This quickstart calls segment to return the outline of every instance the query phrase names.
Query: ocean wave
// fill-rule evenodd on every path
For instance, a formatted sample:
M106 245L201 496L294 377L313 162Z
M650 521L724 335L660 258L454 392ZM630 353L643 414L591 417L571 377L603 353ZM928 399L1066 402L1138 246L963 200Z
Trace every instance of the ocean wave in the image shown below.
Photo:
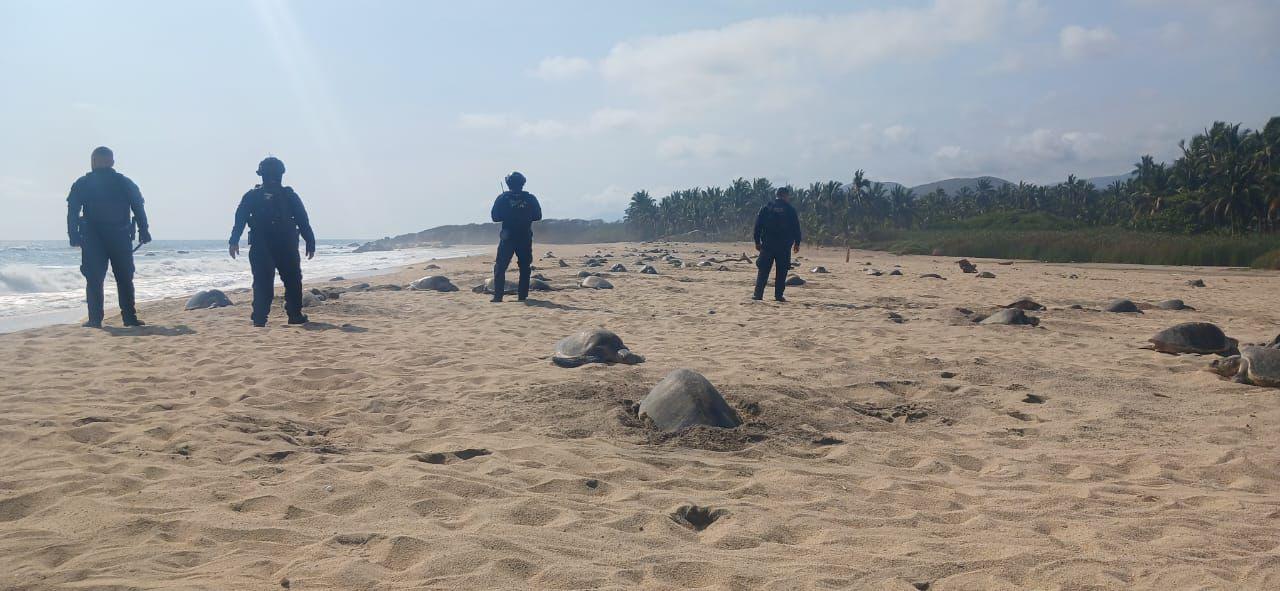
M83 280L78 270L58 267L44 267L33 265L10 265L0 268L0 293L35 293L58 292L75 289L82 285Z

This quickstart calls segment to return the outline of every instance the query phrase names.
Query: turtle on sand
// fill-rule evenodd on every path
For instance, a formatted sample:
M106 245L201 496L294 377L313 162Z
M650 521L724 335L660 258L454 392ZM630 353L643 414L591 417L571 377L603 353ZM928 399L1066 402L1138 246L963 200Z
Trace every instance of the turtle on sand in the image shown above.
M1191 287L1198 287L1202 288L1206 286L1205 282L1201 279L1195 279L1193 280L1189 280L1185 283Z
M1216 325L1202 322L1189 322L1176 325L1161 331L1149 339L1157 352L1176 354L1186 353L1232 355L1238 352L1238 341L1229 337Z
M1163 301L1156 304L1157 308L1165 310L1189 310L1193 311L1196 309L1187 305L1180 299L1172 299Z
M1214 361L1208 369L1224 377L1233 378L1234 382L1264 387L1280 387L1280 349L1254 346L1247 346L1241 349L1240 354Z
M612 267L610 268L610 272L623 273L627 272L627 268L621 263L617 263Z
M1107 312L1118 313L1142 313L1141 311L1135 303L1126 299L1116 299L1109 303L1103 310Z
M938 274L934 273L928 273L920 275L920 278L925 278L938 279L945 280L945 278Z
M1024 297L1002 307L1007 308L1015 308L1027 311L1042 311L1046 309L1045 307L1032 299L1028 297Z
M883 272L877 269L865 269L864 274L868 276L879 276L883 275Z
M825 274L830 272L823 266L818 266L811 269L811 273L816 274Z
M323 296L318 296L315 294L308 292L304 292L302 299L301 306L305 308L308 307L313 307L320 306L324 300Z
M185 306L186 310L217 308L221 307L232 306L233 304L225 293L220 290L214 289L205 291L201 291L193 295L187 302Z
M731 270L728 266L724 265L720 265L717 269L717 271L729 271Z
M561 258L558 262L558 266L562 268L566 268L570 266L567 262L562 259Z
M978 278L987 279L991 279L996 278L996 275L990 272L983 271L975 276Z
M644 357L630 351L619 336L604 328L583 330L559 341L551 360L557 366L571 368L590 363L612 363L636 364L645 362Z
M977 267L967 259L962 259L956 262L963 273L977 273Z
M655 267L646 264L641 268L640 273L645 274L656 275L659 273Z
M892 269L888 274L888 275L893 276L902 276L903 274L901 270L899 269Z
M649 419L659 430L671 432L699 425L722 428L734 428L742 424L741 418L707 379L697 372L687 369L676 369L655 385L639 404L639 417Z
M448 278L444 276L435 275L424 277L409 284L412 290L425 290L443 292L451 292L458 291L458 287L451 282Z
M790 275L785 281L785 285L790 286L801 286L806 284L806 281L801 277L794 275Z
M1025 314L1024 310L1019 308L1006 308L996 312L979 321L980 324L987 325L1001 324L1002 325L1022 325L1039 326L1039 318Z
M602 277L596 276L585 277L581 283L580 286L584 288L597 289L612 289L613 285Z
M577 278L584 279L588 277L601 275L597 272L590 272L585 270L577 273Z

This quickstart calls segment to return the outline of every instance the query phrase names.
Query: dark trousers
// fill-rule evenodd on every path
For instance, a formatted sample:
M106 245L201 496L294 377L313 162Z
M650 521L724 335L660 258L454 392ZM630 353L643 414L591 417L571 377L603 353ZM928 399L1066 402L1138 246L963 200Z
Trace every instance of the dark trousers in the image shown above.
M775 298L782 298L784 293L791 262L791 249L790 245L782 248L766 246L760 251L757 263L758 273L753 297L762 298L770 273L771 267L776 267L774 292Z
M285 288L285 310L291 320L301 315L302 293L302 274L300 266L301 258L296 244L273 244L267 242L250 246L249 256L253 277L253 309L251 317L254 323L266 323L274 297L274 284L277 271Z
M519 272L518 299L523 300L527 298L529 289L532 258L532 240L523 241L501 240L498 246L494 269L494 297L500 300L505 292L505 274L513 255L517 258Z
M136 319L135 294L133 279L135 270L132 248L132 237L127 229L88 227L82 230L82 258L81 271L86 279L86 297L89 321L100 322L104 319L104 282L109 265L117 283L118 300L122 318L129 320Z

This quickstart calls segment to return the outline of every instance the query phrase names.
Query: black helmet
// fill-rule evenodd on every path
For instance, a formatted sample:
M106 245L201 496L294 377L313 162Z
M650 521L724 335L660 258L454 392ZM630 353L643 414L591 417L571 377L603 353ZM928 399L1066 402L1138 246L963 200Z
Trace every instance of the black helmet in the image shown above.
M514 190L518 190L522 189L526 182L526 178L519 172L513 172L505 178L505 182L510 189Z
M256 172L260 176L282 176L285 172L285 165L281 160L273 156L269 156L261 161Z

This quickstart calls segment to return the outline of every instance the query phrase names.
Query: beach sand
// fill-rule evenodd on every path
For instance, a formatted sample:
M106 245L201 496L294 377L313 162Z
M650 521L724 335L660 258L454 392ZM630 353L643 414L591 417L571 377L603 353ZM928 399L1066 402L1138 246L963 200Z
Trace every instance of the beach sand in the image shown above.
M313 324L288 328L278 308L267 330L250 327L247 294L232 294L235 307L184 312L180 300L145 305L145 330L48 327L0 336L0 589L897 589L903 590L1280 589L1280 391L1231 383L1203 370L1211 357L1162 355L1141 347L1154 332L1186 320L1212 321L1243 342L1270 341L1280 329L1276 273L1221 269L975 262L995 280L960 274L954 259L857 252L847 265L843 249L805 250L799 272L810 284L789 289L790 304L748 301L755 267L731 262L731 271L658 265L660 276L640 275L631 249L656 245L535 246L535 255L551 249L573 266L537 263L560 291L534 294L534 304L494 303L468 289L488 275L491 257L437 261L366 282L403 284L428 274L447 274L460 292L381 291L350 293L309 311ZM705 374L749 422L735 431L703 429L666 437L644 428L629 411L664 374L687 367ZM616 331L647 363L562 369L549 362L556 341L580 329L600 325ZM956 307L986 313L1025 294L1048 306L1040 327L973 325ZM610 275L614 290L576 289L583 255L599 248L632 271ZM1118 296L1145 303L1180 297L1198 311L1092 312ZM721 515L701 532L670 516L690 504ZM691 264L704 252L740 253L747 245L672 245ZM864 261L886 271L901 264L904 276L866 277ZM318 287L354 284L309 277Z

